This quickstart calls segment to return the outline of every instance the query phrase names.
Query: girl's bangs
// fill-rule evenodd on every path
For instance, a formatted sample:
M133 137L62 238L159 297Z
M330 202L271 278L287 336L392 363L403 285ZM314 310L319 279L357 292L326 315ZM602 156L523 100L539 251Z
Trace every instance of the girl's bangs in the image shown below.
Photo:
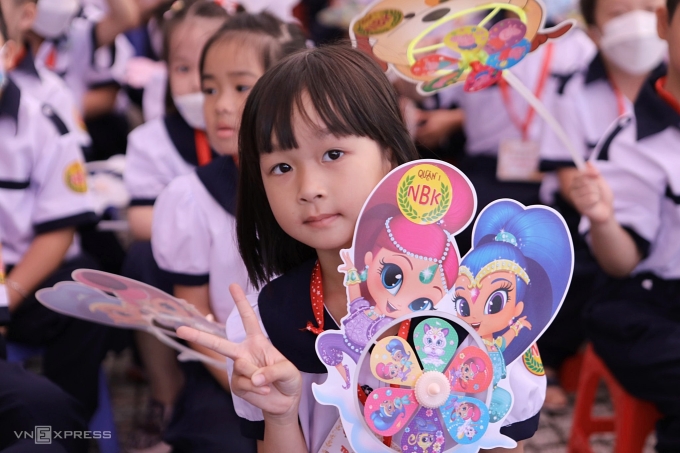
M389 113L385 111L385 102L375 103L371 100L385 98L365 72L350 63L346 65L339 65L304 50L295 57L287 60L268 82L260 97L255 127L258 153L269 153L275 150L290 150L298 147L294 129L295 116L299 115L309 126L318 127L310 118L310 112L305 109L305 98L307 98L328 131L338 137L353 135L370 138L379 143L382 147L386 147L387 139L376 124Z

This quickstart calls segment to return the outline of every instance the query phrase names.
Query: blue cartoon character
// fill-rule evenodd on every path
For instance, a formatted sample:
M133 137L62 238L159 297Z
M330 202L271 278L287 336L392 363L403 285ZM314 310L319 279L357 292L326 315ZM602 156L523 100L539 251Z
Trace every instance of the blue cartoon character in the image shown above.
M473 237L474 247L461 262L453 298L457 315L471 326L481 336L491 359L494 371L493 385L494 391L490 408L491 422L501 421L511 406L511 395L504 389L497 387L499 380L506 377L506 366L523 353L547 327L559 308L570 279L573 262L573 253L569 234L562 218L551 209L539 206L527 208L512 200L501 200L488 206L480 215L475 225Z
M393 399L386 399L380 403L379 409L370 415L373 425L380 431L387 431L392 428L395 423L400 419L406 417L406 410L405 406L411 403L408 395L407 395Z
M421 418L416 418L414 421L416 432L408 435L407 441L408 445L414 447L414 451L426 452L430 451L428 449L434 445L438 436L436 432L440 429L432 421Z

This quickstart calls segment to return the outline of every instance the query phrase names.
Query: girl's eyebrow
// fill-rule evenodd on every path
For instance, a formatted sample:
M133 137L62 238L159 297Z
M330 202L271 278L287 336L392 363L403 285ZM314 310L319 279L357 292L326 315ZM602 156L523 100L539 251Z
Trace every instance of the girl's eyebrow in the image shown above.
M248 76L257 77L257 75L251 72L246 70L241 70L243 71L230 71L225 74L230 77L244 76Z
M500 281L504 281L510 283L511 283L511 281L504 278L499 278L494 280L490 283L493 284Z
M406 259L409 264L411 268L411 270L413 270L413 266L411 262L408 258L407 256L399 254L393 254L393 256L398 257L400 257Z

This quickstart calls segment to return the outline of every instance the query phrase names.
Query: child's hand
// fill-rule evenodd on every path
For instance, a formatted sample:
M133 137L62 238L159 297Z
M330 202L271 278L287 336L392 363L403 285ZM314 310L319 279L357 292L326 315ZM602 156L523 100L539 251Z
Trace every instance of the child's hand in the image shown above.
M591 162L587 162L587 168L578 174L573 181L571 186L570 193L575 208L583 215L589 218L592 223L603 223L612 219L614 214L613 201L613 194L610 188L595 166Z
M184 340L202 345L234 360L234 369L231 381L231 389L233 393L261 409L266 414L273 418L293 418L297 420L298 410L302 387L301 375L297 368L280 353L263 334L256 315L246 298L241 288L236 284L231 284L230 291L240 315L246 332L246 339L240 343L234 343L214 335L183 326L177 330L177 335Z

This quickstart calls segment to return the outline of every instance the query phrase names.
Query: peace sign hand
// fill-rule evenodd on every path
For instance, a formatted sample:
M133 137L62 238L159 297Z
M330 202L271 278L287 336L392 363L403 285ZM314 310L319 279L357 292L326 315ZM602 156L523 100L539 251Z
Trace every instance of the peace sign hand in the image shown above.
M302 387L302 381L300 371L278 351L264 335L259 325L258 318L239 285L233 283L229 289L242 320L246 334L245 340L240 343L234 343L217 336L184 326L177 329L177 335L184 340L202 345L227 357L234 361L234 368L231 380L231 389L233 393L251 404L259 408L271 418L287 419L293 417L297 420Z

